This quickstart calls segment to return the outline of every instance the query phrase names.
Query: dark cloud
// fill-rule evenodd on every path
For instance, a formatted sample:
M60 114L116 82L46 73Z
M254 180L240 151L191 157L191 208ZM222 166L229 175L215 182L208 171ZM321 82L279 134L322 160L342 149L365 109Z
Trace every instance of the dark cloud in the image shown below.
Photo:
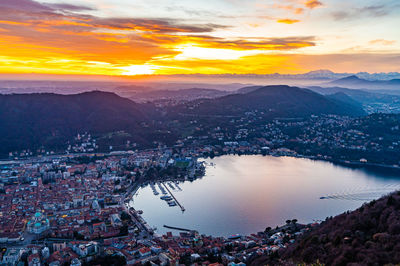
M349 20L357 18L360 18L361 16L374 17L379 17L387 15L391 9L387 6L383 5L370 5L372 6L368 6L357 8L355 8L350 11L336 11L331 13L333 18L336 20Z
M13 22L24 22L29 21L29 23L39 26L44 25L50 20L59 20L66 21L66 27L70 24L72 29L79 22L82 27L86 26L88 31L92 31L96 27L98 28L122 30L138 30L146 32L165 33L208 33L220 28L227 28L227 26L214 24L210 23L206 24L187 24L177 20L169 19L125 18L102 18L87 14L73 13L79 11L89 11L94 9L86 6L74 5L62 3L58 4L42 4L38 2L30 0L0 0L0 20L7 20ZM68 23L68 21L74 23Z
M336 20L344 20L352 17L352 14L348 12L344 11L336 11L331 13L332 17Z
M388 10L386 6L384 5L371 5L373 6L368 6L360 8L359 11L359 12L364 13L366 13L371 16L378 17L383 16L388 14Z
M10 9L22 11L29 11L33 12L44 11L50 11L53 9L52 8L38 2L30 0L1 0L0 3L0 9Z
M45 4L41 3L31 0L0 0L0 8L10 9L15 10L30 12L36 12L67 11L84 11L95 10L92 8L87 6L79 5L74 5L66 3L50 4Z
M160 33L172 33L176 32L197 33L206 33L214 31L215 29L226 28L228 27L226 26L214 24L190 25L183 24L171 19L153 19L131 18L103 18L105 19L96 18L91 22L94 26L98 27L102 27L123 30L139 30L155 32Z
M95 10L94 8L86 6L80 5L75 5L63 3L59 3L61 4L47 4L45 5L51 8L56 10L69 11L88 11Z
M199 36L196 42L204 47L229 49L238 50L257 50L255 49L264 50L286 50L297 49L316 45L314 36L287 37L283 38L251 38L246 40L238 39L240 40L228 40L220 38L209 36ZM254 39L254 41L250 40Z

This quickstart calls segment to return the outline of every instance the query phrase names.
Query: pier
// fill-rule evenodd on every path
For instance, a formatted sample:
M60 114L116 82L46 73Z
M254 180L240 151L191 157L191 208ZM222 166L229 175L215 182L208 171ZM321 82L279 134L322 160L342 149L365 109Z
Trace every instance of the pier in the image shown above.
M161 183L169 193L175 201L179 207L180 207L182 212L186 211L185 210L185 209L179 202L175 197L173 194L164 183Z
M163 225L163 227L170 229L181 231L182 231L191 232L189 233L197 232L196 230L192 230L183 228L175 227L173 226Z

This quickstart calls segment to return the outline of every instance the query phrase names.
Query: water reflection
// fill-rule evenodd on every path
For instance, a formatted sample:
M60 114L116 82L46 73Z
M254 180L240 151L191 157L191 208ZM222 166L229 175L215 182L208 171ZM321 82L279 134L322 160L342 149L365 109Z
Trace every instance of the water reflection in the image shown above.
M158 196L154 195L150 185L140 189L134 197L134 207L143 211L143 217L150 225L158 228L157 233L163 233L170 230L163 228L163 224L197 230L201 233L226 236L237 233L248 234L263 230L268 226L272 227L283 224L286 220L295 218L306 223L332 216L361 206L364 200L376 198L393 190L400 188L400 178L396 178L393 174L387 175L362 169L348 168L330 163L299 158L262 156L236 156L230 155L205 160L208 164L205 176L192 182L179 183L180 190L170 188L173 194L186 210L183 214L178 206L170 207ZM320 197L332 197L328 199L320 199Z

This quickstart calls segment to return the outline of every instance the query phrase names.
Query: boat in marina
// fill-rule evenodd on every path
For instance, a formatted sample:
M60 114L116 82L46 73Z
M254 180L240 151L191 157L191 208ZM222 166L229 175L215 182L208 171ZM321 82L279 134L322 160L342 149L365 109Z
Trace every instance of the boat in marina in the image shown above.
M161 183L157 183L158 186L162 194L166 195L167 194L166 190L162 187Z
M169 187L173 190L177 189L171 184L173 183L169 182L167 183Z
M166 200L167 201L172 200L172 197L171 196L163 195L165 196L161 196L160 199L162 200Z
M172 200L173 201L167 201L168 205L171 207L173 207L177 205L177 203L176 202Z
M181 191L183 190L179 187L179 183L177 182L175 182L175 187Z
M239 234L235 234L230 236L227 238L233 240L241 238L241 235Z
M154 195L159 195L159 193L155 187L156 186L152 183L151 182L150 186L152 190Z

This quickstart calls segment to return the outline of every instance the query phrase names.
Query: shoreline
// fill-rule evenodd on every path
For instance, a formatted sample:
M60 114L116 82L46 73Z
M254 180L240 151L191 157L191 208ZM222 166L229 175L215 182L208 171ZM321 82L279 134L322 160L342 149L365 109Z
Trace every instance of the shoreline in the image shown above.
M318 161L322 161L329 162L337 164L344 166L354 166L359 168L368 167L375 167L385 169L398 170L400 174L400 166L378 163L364 162L343 160L331 158L329 159L322 158L315 156L298 155L288 154L276 154L270 153L266 154L258 153L246 153L242 154L236 153L223 153L213 157L218 157L226 155L235 155L239 156L254 155L281 157L304 158ZM52 158L65 157L69 157L96 156L126 156L133 155L121 150L120 152L108 153L94 152L88 153L72 153L68 154L62 153L58 154L54 154L46 156L36 156L17 159L5 159L7 158L0 159L0 166L2 165L13 164L26 161L33 160L42 160L47 157L50 159ZM139 150L135 153L146 152L144 151L155 150L153 149L145 149L143 150ZM206 157L202 156L198 158L212 158L209 156Z
M224 154L214 156L214 157L218 157L227 155L246 156L252 156L257 155L264 156L281 157L300 158L313 160L318 161L328 162L351 168L363 168L374 167L382 169L392 170L395 171L399 171L399 178L400 176L400 166L394 166L394 165L374 163L366 162L351 161L335 159L329 159L321 158L314 156L299 155L283 154L276 154L268 153L270 154L252 153L239 154L237 153L222 153ZM204 158L212 158L208 156Z
M378 167L381 169L400 170L399 168L395 167L383 167L380 165L366 163L346 162L335 161L326 159L309 157L310 156L304 156L282 155L273 155L269 154L264 156L276 157L284 157L293 158L306 159L314 161L322 161L331 163L335 165L336 164L344 167L356 169L361 169L371 167ZM231 155L238 156L263 156L262 154L245 154L241 155L232 153L230 154L220 154L212 159L216 158L226 156L233 156ZM132 192L128 195L133 196L140 187L147 182L141 182L134 184L137 187L134 189L134 193ZM210 236L215 237L220 237L227 238L227 236L219 235L215 235L211 234ZM149 225L142 215L141 216L145 224ZM313 222L307 222L303 225L308 225L313 224ZM200 159L211 159L210 157L200 157ZM320 220L309 219L315 222ZM360 208L363 203L364 202L360 202ZM249 234L243 234L243 236L248 236ZM370 202L372 200L363 201L366 202ZM278 223L276 226L281 227ZM349 209L349 211L353 211L353 209ZM158 235L157 231L154 233ZM254 234L258 232L256 232L250 233ZM389 192L392 193L396 190ZM132 205L128 205L130 206L135 207ZM398 176L400 179L400 174Z

